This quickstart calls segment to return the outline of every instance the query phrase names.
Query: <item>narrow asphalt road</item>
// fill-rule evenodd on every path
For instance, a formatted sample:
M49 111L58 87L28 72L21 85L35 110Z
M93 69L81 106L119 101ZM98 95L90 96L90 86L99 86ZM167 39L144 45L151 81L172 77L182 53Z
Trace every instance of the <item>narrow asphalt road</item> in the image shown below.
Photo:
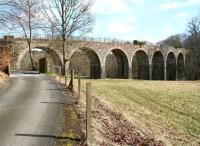
M0 146L51 146L55 145L58 123L59 116L63 102L66 102L65 98L63 97L62 92L58 87L56 83L44 75L25 75L20 74L12 76L12 83L10 87L0 96Z

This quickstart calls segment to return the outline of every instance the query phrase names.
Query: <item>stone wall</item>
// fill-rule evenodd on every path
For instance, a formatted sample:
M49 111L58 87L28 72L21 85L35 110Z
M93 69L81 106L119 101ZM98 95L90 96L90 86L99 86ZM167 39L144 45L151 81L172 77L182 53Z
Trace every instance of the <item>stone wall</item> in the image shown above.
M9 74L9 49L7 48L0 48L0 71L2 71L6 73L7 74Z
M12 47L12 44L14 40L14 37L12 36L4 36L4 38L2 39L0 39L0 71L2 71L7 74L9 75L10 73L10 56L11 52L10 51Z

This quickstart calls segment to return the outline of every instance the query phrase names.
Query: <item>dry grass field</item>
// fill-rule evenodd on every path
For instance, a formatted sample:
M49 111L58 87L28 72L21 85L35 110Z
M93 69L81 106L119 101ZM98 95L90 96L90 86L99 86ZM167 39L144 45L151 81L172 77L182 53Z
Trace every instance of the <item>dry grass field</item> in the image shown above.
M153 138L157 140L161 140L166 145L189 145L187 146L195 145L193 146L200 145L200 81L182 81L178 82L174 81L152 81L130 80L114 80L106 79L104 80L82 80L82 90L85 91L85 84L87 81L92 82L92 94L102 103L107 107L118 113L122 114L122 115L131 125L135 127L134 131L135 130L145 137ZM94 126L97 130L98 125L96 120L94 118ZM95 101L93 101L93 110L95 110ZM106 115L102 116L106 118Z

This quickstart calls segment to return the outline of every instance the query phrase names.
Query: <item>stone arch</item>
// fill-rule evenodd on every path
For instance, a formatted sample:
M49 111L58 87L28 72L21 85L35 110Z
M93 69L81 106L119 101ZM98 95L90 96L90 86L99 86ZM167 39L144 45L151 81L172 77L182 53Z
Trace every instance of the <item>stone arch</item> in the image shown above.
M167 80L176 80L176 58L173 52L169 52L171 53L168 53L166 61L166 74Z
M163 54L159 51L155 51L157 52L154 52L152 60L152 79L155 80L164 80L164 59Z
M90 78L90 61L88 57L83 51L79 50L75 52L74 52L69 62L67 63L66 63L68 70L69 68L69 73L71 69L73 69L75 74L77 75L78 74L87 78Z
M185 76L185 66L184 57L182 53L179 53L177 60L177 76L178 80L183 80Z
M115 56L116 57L117 67L117 73L116 77L121 79L125 79L129 78L129 65L128 58L126 54L123 50L119 49L113 49L112 51L111 49L111 54ZM105 62L105 67L106 67L107 57L110 54L107 54ZM107 70L110 68L106 68L106 71Z
M62 56L52 49L51 48L43 47L34 47L37 48L42 49L43 50L50 54L56 65L61 66L62 66L63 61L62 60Z
M147 53L142 50L138 50L134 55L132 59L132 77L135 79L141 79L148 80L150 79L149 72L149 59Z
M62 61L61 57L62 58L60 54L59 54L55 51L47 47L42 47L38 46L40 47L33 47L36 48L40 49L44 51L45 51L50 54L54 62L57 66L62 66ZM19 70L21 69L21 64L24 57L29 51L29 50L27 47L25 50L24 48L18 56L16 65L16 69Z
M111 53L107 55L106 58L105 66L106 70L105 69L106 74L105 72L106 75L106 78L117 78L118 76L118 62L116 56L112 53Z
M85 59L85 63L88 67L88 70L89 78L94 79L100 79L101 77L101 65L100 58L98 54L98 53L91 49L87 47L83 47L81 48L77 51L73 53L72 57L72 61L73 61L73 57L81 57ZM76 63L76 67L74 66L75 68L72 69L79 68L80 68L81 63L78 63L77 65ZM71 60L70 63L71 64L72 64ZM76 73L78 73L77 71ZM83 74L82 72L81 74Z

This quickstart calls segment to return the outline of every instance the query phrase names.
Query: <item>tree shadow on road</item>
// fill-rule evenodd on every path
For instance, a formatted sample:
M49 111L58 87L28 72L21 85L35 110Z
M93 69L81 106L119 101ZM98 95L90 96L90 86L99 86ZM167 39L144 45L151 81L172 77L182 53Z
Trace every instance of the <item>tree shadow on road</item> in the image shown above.
M66 105L70 105L74 103L68 104L64 102L41 102L39 103L50 104L57 104Z
M55 88L53 89L44 89L47 90L52 91L56 90L63 91L68 91L68 89L66 88Z
M80 141L83 139L79 138L65 137L57 136L53 135L49 135L35 134L15 134L15 136L31 137L42 138L47 138L60 139L67 140L76 141Z

